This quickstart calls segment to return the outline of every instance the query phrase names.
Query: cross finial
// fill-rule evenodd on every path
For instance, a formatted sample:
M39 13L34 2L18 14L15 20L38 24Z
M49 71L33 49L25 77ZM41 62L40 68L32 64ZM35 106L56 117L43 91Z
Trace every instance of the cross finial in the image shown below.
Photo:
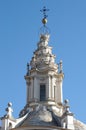
M43 9L39 10L43 13L43 17L42 21L43 25L40 29L40 34L46 35L44 34L49 34L50 32L49 28L46 26L47 22L47 18L49 16L45 13L48 13L46 12L50 10L48 9L44 6Z
M42 20L42 23L45 25L47 23L47 19L48 15L45 13L50 10L48 9L46 9L45 5L42 10L39 11L43 12L43 16L44 16Z
M49 16L45 14L47 13L46 12L50 10L45 8L47 7L44 6L42 10L39 11L43 12L44 18L47 18Z

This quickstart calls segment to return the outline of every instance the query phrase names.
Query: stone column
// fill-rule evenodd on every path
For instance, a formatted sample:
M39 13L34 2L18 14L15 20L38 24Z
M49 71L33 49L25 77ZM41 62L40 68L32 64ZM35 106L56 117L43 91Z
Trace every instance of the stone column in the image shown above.
M53 101L55 97L54 93L55 95L54 90L54 86L55 86L53 82L54 82L53 76L51 76L51 97Z
M34 81L34 99L37 100L39 99L39 88L37 78L35 76Z
M60 77L57 82L57 103L58 103L62 104L63 100L62 87L62 77Z
M48 79L48 85L49 95L48 96L50 100L51 98L51 76L49 74Z
M30 100L31 102L34 98L34 78L33 76L31 80L32 82L30 88Z
M29 98L29 89L28 82L26 82L27 90L26 89L27 97L26 101L28 104Z

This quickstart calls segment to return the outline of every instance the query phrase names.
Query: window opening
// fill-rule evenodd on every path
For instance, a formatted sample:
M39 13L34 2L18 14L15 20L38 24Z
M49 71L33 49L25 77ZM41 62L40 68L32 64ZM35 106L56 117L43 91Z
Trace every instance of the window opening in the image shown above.
M40 85L40 101L45 101L46 99L46 88L45 84L41 84L43 85Z

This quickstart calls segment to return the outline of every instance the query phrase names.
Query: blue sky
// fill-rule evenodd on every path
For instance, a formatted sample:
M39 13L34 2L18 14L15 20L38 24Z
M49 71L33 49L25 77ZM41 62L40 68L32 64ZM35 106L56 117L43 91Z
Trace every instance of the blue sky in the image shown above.
M86 123L86 116L85 118L86 110L86 0L7 0L0 0L0 116L3 116L5 113L5 109L7 106L7 102L12 102L14 111L13 113L14 117L18 117L18 115L21 109L25 106L26 102L26 84L24 78L25 73L26 75L26 66L27 62L30 62L33 52L36 48L37 47L37 43L39 40L39 32L40 28L42 25L41 21L42 17L42 14L40 13L40 9L44 6L48 7L50 10L48 13L48 22L47 26L50 28L51 32L51 36L49 44L51 46L53 46L53 52L56 56L56 60L57 64L62 58L63 62L63 68L65 76L64 78L63 85L63 93L64 99L69 99L70 101L71 111L74 113L75 117L85 123Z

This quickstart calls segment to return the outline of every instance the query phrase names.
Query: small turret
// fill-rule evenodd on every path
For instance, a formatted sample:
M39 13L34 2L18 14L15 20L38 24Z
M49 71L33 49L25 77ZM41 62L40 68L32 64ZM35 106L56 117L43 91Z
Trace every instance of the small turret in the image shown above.
M12 103L10 102L9 101L8 106L6 109L6 113L7 111L6 115L4 115L1 119L2 123L2 127L1 130L8 130L14 127L16 122L16 121L13 116L12 114L13 110L12 107Z
M64 102L64 112L62 118L63 129L64 128L70 129L74 130L75 129L74 126L74 120L73 113L69 111L71 110L68 108L70 108L69 103L68 99L67 101L66 99Z

